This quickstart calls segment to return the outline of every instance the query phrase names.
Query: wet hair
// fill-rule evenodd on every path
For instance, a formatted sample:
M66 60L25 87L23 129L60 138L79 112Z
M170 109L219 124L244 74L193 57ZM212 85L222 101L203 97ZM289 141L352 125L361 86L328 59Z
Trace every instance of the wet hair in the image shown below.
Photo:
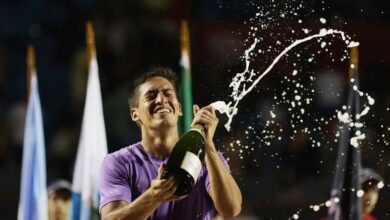
M167 67L163 66L152 66L148 68L147 67L146 71L142 72L140 76L139 76L133 81L130 84L128 92L128 103L130 108L137 107L139 103L139 88L140 86L151 78L156 77L161 77L166 79L170 82L171 82L173 86L176 93L176 95L178 91L177 88L177 77L174 71L171 69Z

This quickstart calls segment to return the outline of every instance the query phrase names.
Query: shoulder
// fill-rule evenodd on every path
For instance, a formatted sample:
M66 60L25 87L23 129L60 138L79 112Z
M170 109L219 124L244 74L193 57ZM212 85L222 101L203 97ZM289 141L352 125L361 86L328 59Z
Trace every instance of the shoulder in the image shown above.
M135 159L135 158L140 156L139 147L140 143L136 143L131 145L120 149L105 156L104 160L115 160L120 163L123 163L127 161Z
M105 156L103 163L104 166L114 166L119 164L124 165L129 164L141 156L141 152L139 152L139 146L137 146L141 143L135 143L135 144L122 148Z

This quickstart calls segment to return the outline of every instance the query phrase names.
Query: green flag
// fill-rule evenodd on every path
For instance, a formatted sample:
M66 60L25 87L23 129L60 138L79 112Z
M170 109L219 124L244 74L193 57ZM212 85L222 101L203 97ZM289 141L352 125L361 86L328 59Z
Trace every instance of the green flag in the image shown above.
M190 56L189 38L189 34L188 25L187 21L182 21L181 26L180 32L181 48L181 52L180 69L181 73L180 82L180 98L182 103L183 111L183 116L181 122L179 126L179 133L182 134L186 131L190 129L193 116L193 112L192 108L193 104L191 80Z

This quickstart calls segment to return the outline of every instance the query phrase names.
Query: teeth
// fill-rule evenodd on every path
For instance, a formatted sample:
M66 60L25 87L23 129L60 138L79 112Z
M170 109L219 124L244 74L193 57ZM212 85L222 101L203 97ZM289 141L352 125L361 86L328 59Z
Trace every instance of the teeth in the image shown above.
M170 111L170 110L166 108L161 108L163 109L160 109L156 112L159 113L169 113Z

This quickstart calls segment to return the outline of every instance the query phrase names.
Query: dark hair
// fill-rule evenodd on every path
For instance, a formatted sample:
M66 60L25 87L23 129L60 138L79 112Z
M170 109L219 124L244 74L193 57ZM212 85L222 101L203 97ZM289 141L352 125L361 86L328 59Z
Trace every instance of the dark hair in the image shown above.
M156 77L162 77L166 79L171 82L174 88L176 93L177 93L177 77L174 71L171 69L167 67L163 66L151 66L139 76L130 84L128 92L128 101L130 108L138 106L139 90L140 85L141 85L151 78Z
M362 184L362 189L365 191L367 191L372 188L377 188L377 184L382 181L383 182L384 180L382 176L377 173L377 172L370 168L362 168L360 175L360 180Z
M60 198L64 200L67 200L71 198L71 185L68 181L63 179L58 179L60 180L56 180L49 185L47 189L47 190L49 197L56 198Z
M49 195L50 198L59 199L59 198L63 200L67 200L71 199L71 191L70 191L66 189L58 189L58 190L50 194Z

